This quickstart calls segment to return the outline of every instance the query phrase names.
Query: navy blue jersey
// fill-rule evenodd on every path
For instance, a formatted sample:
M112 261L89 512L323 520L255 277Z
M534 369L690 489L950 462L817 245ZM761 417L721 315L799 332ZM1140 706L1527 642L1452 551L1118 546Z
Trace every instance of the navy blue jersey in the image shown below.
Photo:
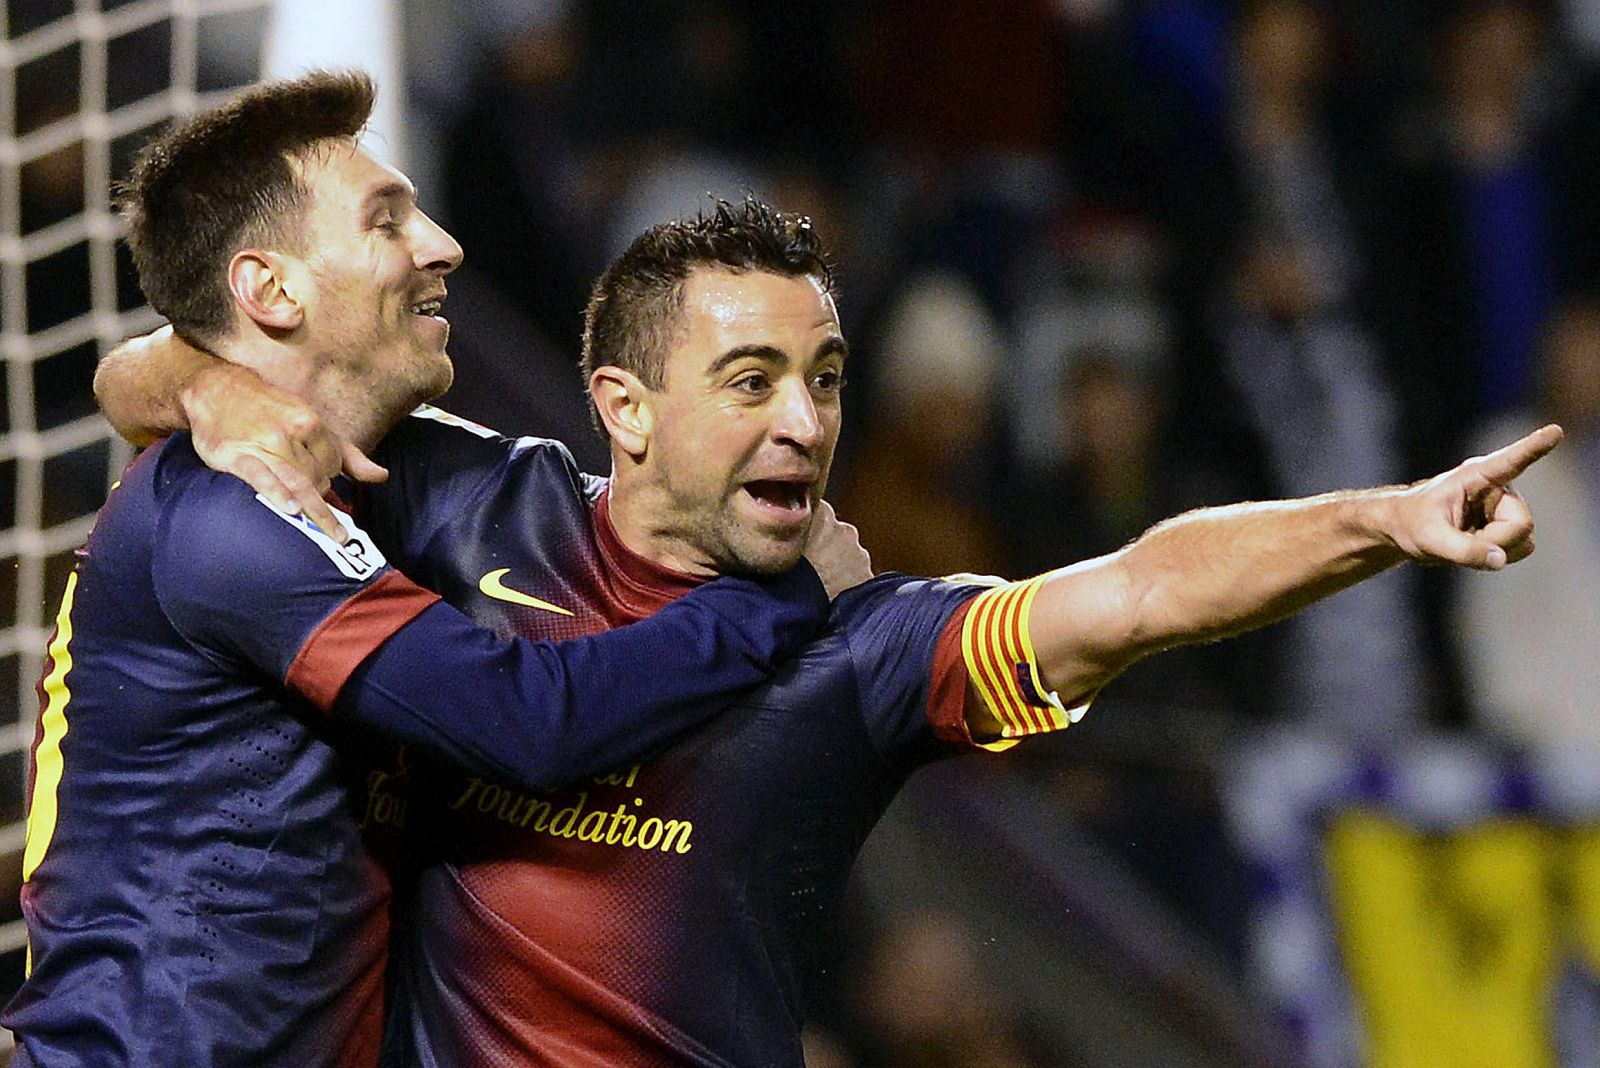
M956 749L936 727L961 720L967 670L951 635L979 587L889 575L848 592L837 601L829 629L772 680L661 755L556 791L526 791L480 775L444 776L430 809L438 861L422 873L411 915L397 933L398 1007L392 1061L453 1068L476 1064L801 1066L800 1036L807 986L819 977L849 870L866 835L911 770ZM629 552L610 525L604 483L579 475L557 443L476 437L426 420L412 420L383 458L394 473L364 513L380 543L423 582L505 632L580 633L646 616L691 590L693 581ZM483 577L491 574L562 615L483 594Z
M374 772L361 755L381 750L351 731L374 727L487 775L541 789L640 756L704 717L713 697L771 675L775 657L811 633L827 608L819 581L805 570L771 583L728 583L662 628L637 627L561 645L500 639L392 569L362 530L345 547L270 507L236 479L207 471L182 435L144 453L112 493L69 582L50 649L30 778L22 903L29 934L29 976L3 1016L19 1040L19 1064L236 1065L371 1065L379 1052L388 940L389 881L361 836L373 819Z

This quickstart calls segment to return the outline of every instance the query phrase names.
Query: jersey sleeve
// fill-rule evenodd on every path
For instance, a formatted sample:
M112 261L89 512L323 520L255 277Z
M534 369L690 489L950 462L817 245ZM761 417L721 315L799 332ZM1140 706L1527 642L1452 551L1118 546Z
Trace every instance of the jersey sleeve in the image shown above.
M349 523L350 542L340 546L301 517L283 514L230 476L203 471L177 481L164 497L151 564L158 603L176 630L193 646L229 670L247 666L295 689L315 704L325 705L360 661L439 598L392 570L369 537Z
M947 626L983 588L951 581L885 575L841 595L836 606L836 622L844 632L856 674L861 711L867 730L879 752L888 758L934 741L934 724L958 713L966 691L965 665L938 655Z
M555 642L497 638L445 603L431 607L382 646L352 678L336 706L339 713L437 753L467 769L528 788L545 789L646 759L684 732L714 717L739 693L773 676L780 665L814 637L828 615L828 596L814 571L805 563L782 575L761 580L725 577L698 588L647 619L595 635Z
M884 756L954 747L1004 751L1027 737L1062 730L1081 718L1096 694L1084 694L1070 707L1046 688L1033 657L1027 622L1034 593L1044 577L1019 584L965 577L935 580L891 576L868 584L844 617L867 729ZM973 722L980 724L980 736L974 736Z
M157 595L171 622L190 643L224 665L259 670L321 709L422 746L472 771L538 790L635 761L721 710L723 700L770 677L780 663L813 637L828 616L828 598L820 580L807 563L771 579L720 579L684 597L650 619L600 635L557 643L498 638L390 567L363 531L351 524L351 546L339 546L300 518L281 514L228 476L206 474L172 497L163 515L155 563Z
M986 588L960 609L946 625L935 653L935 678L948 681L952 692L929 702L929 717L938 736L952 743L1002 751L1031 736L1061 731L1082 718L1099 691L1076 694L1070 706L1045 683L1033 645L1030 621L1035 597L1052 572L1022 582L982 581ZM959 674L964 701L957 701L952 680Z

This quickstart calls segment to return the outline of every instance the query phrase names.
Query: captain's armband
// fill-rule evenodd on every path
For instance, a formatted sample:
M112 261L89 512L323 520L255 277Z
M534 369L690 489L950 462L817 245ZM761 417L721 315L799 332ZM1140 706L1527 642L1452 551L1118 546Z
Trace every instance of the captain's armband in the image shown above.
M1049 690L1040 675L1029 630L1029 617L1032 603L1042 583L1050 576L1046 575L1022 582L1008 583L991 588L974 599L962 624L961 647L972 689L979 698L979 707L968 709L967 720L974 741L983 748L997 751L1012 747L1024 737L1061 730L1081 719L1095 694L1086 695L1069 709L1055 692Z

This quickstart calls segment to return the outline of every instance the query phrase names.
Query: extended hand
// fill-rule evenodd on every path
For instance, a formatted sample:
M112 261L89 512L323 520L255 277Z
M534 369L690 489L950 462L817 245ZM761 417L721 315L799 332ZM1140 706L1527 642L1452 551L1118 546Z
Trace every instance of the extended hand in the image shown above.
M197 377L184 396L194 446L201 459L211 468L237 476L280 509L302 514L342 544L347 536L324 497L332 478L342 470L358 481L380 482L388 478L387 470L371 461L359 448L334 434L324 425L315 410L294 395L270 385L249 370L221 362Z
M1426 562L1457 564L1481 570L1497 570L1533 553L1533 518L1527 505L1511 487L1512 480L1559 444L1564 432L1553 423L1485 456L1472 458L1435 478L1408 488L1397 498L1388 533L1396 546L1413 558Z
M821 577L830 598L872 578L870 554L860 545L858 531L853 525L838 520L832 507L827 501L819 501L816 515L807 540L805 555Z

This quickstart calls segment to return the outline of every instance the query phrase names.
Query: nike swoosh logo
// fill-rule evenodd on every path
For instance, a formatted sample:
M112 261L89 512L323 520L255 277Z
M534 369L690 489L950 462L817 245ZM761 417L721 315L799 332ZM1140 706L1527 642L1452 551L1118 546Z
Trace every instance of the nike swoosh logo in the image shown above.
M507 587L502 582L503 577L510 572L510 568L502 568L487 573L480 579L479 590L489 597L515 604L568 616L575 614L567 609Z

